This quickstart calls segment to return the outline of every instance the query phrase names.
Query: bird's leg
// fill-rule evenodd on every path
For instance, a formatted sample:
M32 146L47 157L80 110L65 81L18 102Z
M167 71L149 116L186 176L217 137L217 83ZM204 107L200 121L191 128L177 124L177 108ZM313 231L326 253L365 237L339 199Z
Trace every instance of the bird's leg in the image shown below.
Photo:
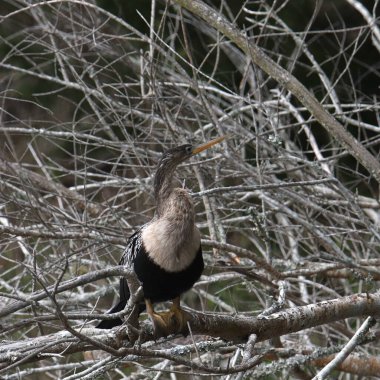
M189 319L187 313L183 310L182 309L180 305L180 297L176 297L173 301L172 305L170 309L170 313L172 313L172 315L171 320L175 319L178 327L177 332L186 335L188 334L188 328L187 324Z
M149 299L145 299L146 310L152 322L154 328L154 332L157 337L167 336L168 335L166 319L162 313L156 313L153 306L151 301Z

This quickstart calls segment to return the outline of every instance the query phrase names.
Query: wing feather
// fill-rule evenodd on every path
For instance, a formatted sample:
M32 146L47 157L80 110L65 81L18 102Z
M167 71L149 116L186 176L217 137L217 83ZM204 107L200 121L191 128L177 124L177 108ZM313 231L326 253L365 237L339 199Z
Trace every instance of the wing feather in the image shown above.
M124 251L119 263L119 265L123 265L129 267L131 267L138 253L141 248L142 242L141 235L142 231L145 226L145 225L138 230L129 237Z

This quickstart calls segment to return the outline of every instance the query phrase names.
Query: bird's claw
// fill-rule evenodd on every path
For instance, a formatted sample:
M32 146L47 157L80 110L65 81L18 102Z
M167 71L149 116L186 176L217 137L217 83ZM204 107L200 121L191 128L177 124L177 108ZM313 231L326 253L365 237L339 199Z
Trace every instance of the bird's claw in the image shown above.
M182 309L172 306L170 310L166 312L157 313L155 312L150 315L154 328L155 336L160 337L164 337L173 334L182 334L186 336L188 333L188 325L187 327L188 318L186 314Z

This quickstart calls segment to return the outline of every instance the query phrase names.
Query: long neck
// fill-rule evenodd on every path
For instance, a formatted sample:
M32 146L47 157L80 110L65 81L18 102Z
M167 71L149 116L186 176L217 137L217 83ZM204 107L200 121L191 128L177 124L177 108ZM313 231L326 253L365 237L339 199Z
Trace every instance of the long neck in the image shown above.
M174 189L173 180L174 173L177 166L177 164L172 161L167 161L161 160L157 168L154 180L154 194L156 201L156 211L159 216L164 212L165 205Z
M195 221L195 213L193 203L191 197L185 189L175 188L173 184L173 178L177 163L169 160L161 160L157 168L154 183L154 193L156 200L156 216L148 226L143 230L142 237L143 244L150 258L159 266L169 272L178 272L189 266L194 259L200 247L200 234L194 223Z

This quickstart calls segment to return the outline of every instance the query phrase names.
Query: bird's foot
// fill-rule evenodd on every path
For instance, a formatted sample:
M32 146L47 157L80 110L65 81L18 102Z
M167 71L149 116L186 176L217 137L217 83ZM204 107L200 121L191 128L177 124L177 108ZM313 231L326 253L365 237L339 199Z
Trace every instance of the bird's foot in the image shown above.
M163 312L161 313L154 313L150 315L150 318L152 322L153 326L154 334L157 338L161 337L165 337L171 334L170 324L167 312Z
M188 325L189 317L185 311L181 309L178 302L174 302L169 311L163 312L158 313L154 311L150 313L148 310L149 315L154 327L154 332L156 337L162 337L167 336L173 334L182 334L185 336L189 334Z

